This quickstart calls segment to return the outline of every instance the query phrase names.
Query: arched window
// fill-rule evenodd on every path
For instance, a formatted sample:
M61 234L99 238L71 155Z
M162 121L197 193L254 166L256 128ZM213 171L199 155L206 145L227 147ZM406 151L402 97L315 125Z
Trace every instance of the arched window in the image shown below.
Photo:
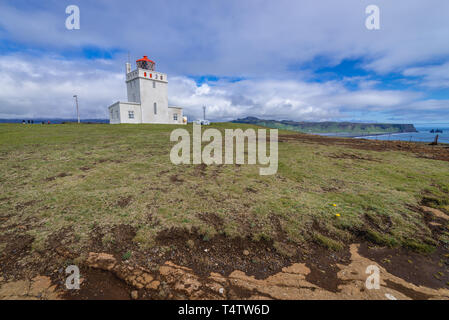
M156 116L157 112L157 104L158 103L154 102L154 113Z

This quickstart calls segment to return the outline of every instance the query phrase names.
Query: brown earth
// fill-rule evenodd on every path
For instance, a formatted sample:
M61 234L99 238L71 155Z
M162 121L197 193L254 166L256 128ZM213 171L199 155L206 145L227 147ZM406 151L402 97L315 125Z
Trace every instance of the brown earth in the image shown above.
M398 299L449 299L448 289L445 284L449 269L449 254L441 249L430 255L423 255L401 249L371 247L367 244L353 245L340 252L333 252L312 244L306 248L297 248L296 253L288 258L278 253L270 241L254 241L250 239L229 239L219 236L204 241L199 234L175 229L162 232L157 238L161 246L141 252L132 240L135 234L133 227L123 225L114 227L111 231L118 243L113 249L101 243L99 234L93 234L92 248L97 248L98 252L89 252L84 261L79 261L82 281L80 290L66 290L64 286L66 275L60 266L74 263L73 258L80 255L65 248L62 238L70 239L70 230L64 230L50 240L53 250L47 251L48 256L35 257L36 253L29 255L31 239L21 236L12 237L7 246L8 260L1 258L0 299L131 299L131 292L140 299L387 299L392 296ZM381 289L365 289L366 268L370 265L379 266L381 273ZM122 254L127 251L132 252L132 258L124 260ZM22 273L27 267L31 267L35 272ZM161 250L162 245L172 249L168 251ZM24 267L23 261L30 263ZM13 270L23 271L16 274Z
M290 134L284 135L280 134L278 142L299 141L303 143L330 145L338 145L350 148L373 151L401 151L414 153L417 157L422 158L438 160L449 161L449 145L430 145L425 143L421 143L401 141L385 141L375 140L329 137L316 135L300 134ZM361 159L366 160L376 161L375 159Z
M433 289L423 286L414 285L390 273L374 261L363 257L359 252L359 245L350 245L350 263L346 265L338 265L337 276L340 282L335 292L324 289L308 280L311 271L305 263L295 263L264 279L258 279L239 270L235 270L226 276L213 272L205 276L198 275L192 269L178 265L168 261L154 271L122 262L117 261L114 256L106 253L90 253L85 264L91 268L81 284L81 290L61 292L59 297L69 299L130 298L133 291L134 298L151 299L165 298L170 299L320 299L398 299L402 300L417 299L421 300L434 299L449 299L449 289ZM372 265L379 267L380 273L380 287L376 289L368 289L365 284L367 277L366 268ZM9 297L18 297L13 295L26 286L23 282L15 282L2 286L0 293L0 298L10 293ZM135 288L126 295L126 289L130 290L128 286ZM99 269L109 273L98 273Z
M161 231L156 238L156 247L142 251L133 240L136 234L135 229L127 225L117 225L106 231L96 226L93 230L89 244L75 253L68 247L77 241L70 227L50 236L45 251L31 251L32 237L19 232L3 235L0 242L7 244L0 258L0 298L9 299L129 299L132 291L139 299L216 298L244 299L248 298L325 299L384 299L386 292L399 299L416 299L447 298L446 291L449 281L449 251L441 247L431 254L419 254L410 250L375 246L364 242L355 249L354 245L336 252L331 251L313 243L301 246L289 242L276 216L272 216L272 223L276 230L277 249L272 240L255 241L250 238L228 238L220 233L223 222L218 216L202 214L198 217L218 230L215 237L206 240L197 230L173 229ZM367 277L364 271L369 264L378 265L385 276L382 290L364 292L363 280ZM80 290L70 291L64 289L66 275L64 271L65 266L72 264L75 258L80 267L83 281ZM444 225L449 216L439 210L424 206L415 209L423 213L425 223ZM30 291L37 276L50 279L51 285L47 285L37 293ZM391 222L386 219L381 225L375 224L368 215L365 222L380 232L387 232ZM102 242L105 232L112 236L114 245ZM148 216L149 223L157 224L157 218ZM85 252L90 252L87 257L80 260ZM289 252L288 256L279 252ZM124 259L126 252L130 256ZM315 231L322 232L315 226Z

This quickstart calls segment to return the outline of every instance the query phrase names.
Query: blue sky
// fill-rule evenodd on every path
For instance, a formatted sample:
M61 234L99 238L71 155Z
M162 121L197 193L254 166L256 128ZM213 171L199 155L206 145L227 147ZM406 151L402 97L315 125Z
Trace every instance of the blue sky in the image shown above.
M319 0L288 1L284 0L210 1L199 0L179 1L70 1L56 0L31 2L19 0L0 4L0 118L74 117L73 93L79 95L82 118L107 118L107 105L119 100L125 100L124 67L129 52L132 62L146 54L156 62L156 69L169 75L169 104L184 107L186 114L193 119L201 115L203 105L207 105L210 119L224 121L247 116L312 121L337 120L414 123L449 122L449 2L444 0L421 1L417 0ZM380 30L367 30L365 26L365 7L375 3L380 9ZM81 29L67 31L65 7L73 4L80 8Z

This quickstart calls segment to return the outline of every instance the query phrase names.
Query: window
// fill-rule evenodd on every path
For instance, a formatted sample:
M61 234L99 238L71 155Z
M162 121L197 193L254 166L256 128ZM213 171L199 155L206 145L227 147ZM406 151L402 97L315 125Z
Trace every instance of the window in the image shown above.
M153 88L156 88L156 83L153 79Z
M174 114L173 115L173 120L176 121L178 120L178 114L176 113Z
M128 111L128 115L129 119L134 119L134 111Z
M114 118L113 110L111 110L110 113L111 120L112 119Z
M163 80L163 76L161 74L160 79Z
M119 113L117 109L116 114L116 118L119 119Z
M155 101L154 106L154 114L157 114L157 104Z

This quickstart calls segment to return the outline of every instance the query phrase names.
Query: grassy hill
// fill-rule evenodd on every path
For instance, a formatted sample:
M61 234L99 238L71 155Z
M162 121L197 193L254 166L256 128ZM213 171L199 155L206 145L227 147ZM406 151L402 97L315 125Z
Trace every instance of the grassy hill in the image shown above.
M387 133L418 132L417 131L413 124L394 124L372 123L333 122L299 122L284 120L280 121L274 120L265 120L252 117L248 117L231 121L235 123L242 123L258 125L270 128L275 128L285 130L289 130L307 133L350 133L360 135L378 134Z
M241 261L244 270L264 270L268 264L278 268L298 254L298 250L318 246L331 251L345 250L350 243L365 241L373 245L412 249L419 252L430 252L449 243L449 234L445 225L437 233L428 223L428 217L419 209L422 203L449 211L449 162L419 157L410 152L369 150L369 140L363 149L329 143L324 144L295 139L291 132L280 132L278 174L270 176L260 176L256 165L173 165L168 158L172 144L169 140L170 132L177 126L165 125L75 125L38 125L0 124L0 270L5 274L19 274L30 268L34 270L53 270L56 259L52 254L61 248L71 253L69 261L82 261L91 250L111 251L125 259L135 259L148 264L148 257L170 257L203 270L225 272L233 261ZM213 259L195 256L190 260L183 253L203 243L213 246L221 244L231 252L232 243L267 248L271 254L249 259L244 256L232 258L218 254ZM210 126L222 130L226 128L256 128L251 124L221 123ZM24 240L30 246L17 250L14 246ZM180 126L191 131L192 126Z

